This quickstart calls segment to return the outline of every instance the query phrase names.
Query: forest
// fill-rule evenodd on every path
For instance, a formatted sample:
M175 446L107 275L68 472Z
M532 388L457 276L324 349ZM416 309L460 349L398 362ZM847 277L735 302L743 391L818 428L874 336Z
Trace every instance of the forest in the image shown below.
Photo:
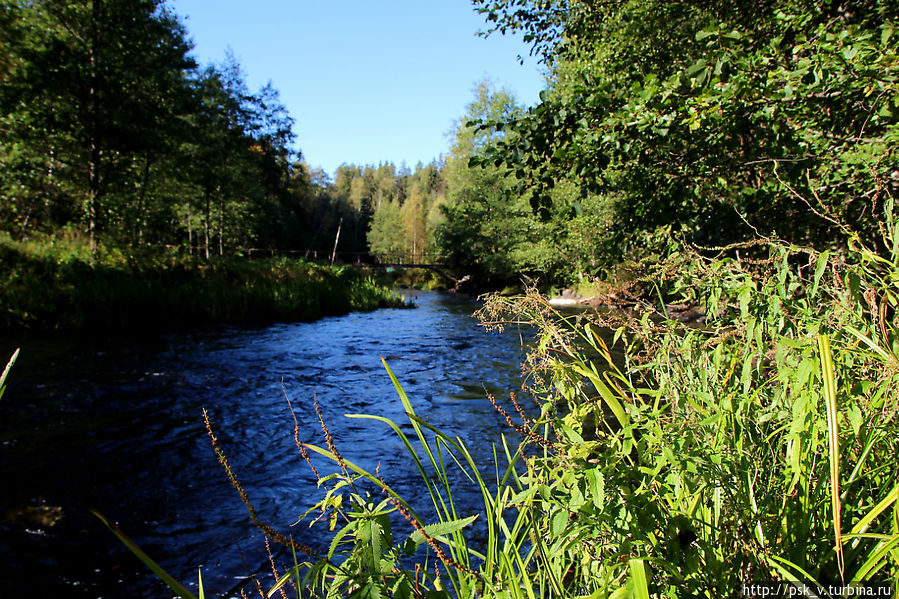
M512 94L485 81L476 84L472 101L453 127L449 152L426 165L342 165L333 176L308 166L297 147L292 120L271 84L251 92L233 56L216 65L196 65L182 21L160 0L114 0L78 3L49 1L4 4L0 13L1 228L12 239L76 238L93 248L154 249L208 257L263 250L327 256L342 223L339 251L369 259L390 254L428 255L475 279L480 290L518 283L524 276L547 287L606 277L623 263L665 253L677 242L712 247L762 237L826 247L832 245L839 222L865 231L877 228L871 203L897 186L894 5L886 1L818 6L816 2L769 2L750 10L740 3L654 2L632 5L475 2L494 32L519 32L548 69L547 88L536 107L520 106Z
M184 26L162 1L3 3L0 65L3 144L2 153L3 228L12 238L76 236L94 247L177 249L207 258L249 248L288 250L324 249L340 216L353 217L348 197L339 197L326 174L309 168L294 147L293 120L279 101L278 91L269 85L253 93L247 88L240 65L229 55L222 64L201 66L195 63Z
M294 121L280 102L278 92L270 84L254 92L248 89L239 63L229 54L221 64L201 66L193 60L187 32L178 17L159 0L113 0L106 2L66 2L4 3L0 17L0 106L2 133L0 181L2 230L9 240L73 244L132 255L151 253L200 257L286 254L311 258L328 257L336 248L346 262L390 255L416 256L449 254L446 259L466 271L456 238L470 223L449 227L444 211L475 186L486 184L494 196L503 189L499 175L469 171L468 162L479 137L466 123L472 118L500 118L521 111L507 93L479 84L469 115L458 121L452 154L425 165L341 165L333 175L309 166L295 146ZM477 261L485 263L483 289L496 277L515 281L517 264L498 256L508 248L485 245Z

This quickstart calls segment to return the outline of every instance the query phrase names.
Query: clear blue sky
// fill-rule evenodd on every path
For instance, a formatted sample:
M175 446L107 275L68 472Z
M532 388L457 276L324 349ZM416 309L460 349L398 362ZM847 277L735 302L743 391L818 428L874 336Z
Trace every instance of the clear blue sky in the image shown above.
M168 0L169 7L182 18L195 45L194 56L202 65L221 62L229 46L244 69L248 85L254 91L271 79L295 122L296 145L311 166L320 166L332 175L341 162L360 164L428 162L449 150L448 132L473 98L472 89L485 77L513 92L521 104L534 105L544 85L541 69L520 38L495 34L486 39L475 35L486 26L482 16L474 12L468 0ZM525 59L523 67L518 62L519 54Z

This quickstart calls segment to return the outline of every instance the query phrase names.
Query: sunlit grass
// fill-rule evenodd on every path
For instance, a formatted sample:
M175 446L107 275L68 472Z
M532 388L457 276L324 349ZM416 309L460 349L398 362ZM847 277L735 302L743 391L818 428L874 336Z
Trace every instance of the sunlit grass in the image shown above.
M240 259L220 259L207 262L186 257L158 254L126 257L117 252L93 258L76 243L23 243L0 239L0 265L4 274L0 291L0 327L26 327L48 329L172 328L214 322L261 322L306 320L353 311L403 305L403 299L368 276L359 273L350 267L331 267L281 258L252 260Z

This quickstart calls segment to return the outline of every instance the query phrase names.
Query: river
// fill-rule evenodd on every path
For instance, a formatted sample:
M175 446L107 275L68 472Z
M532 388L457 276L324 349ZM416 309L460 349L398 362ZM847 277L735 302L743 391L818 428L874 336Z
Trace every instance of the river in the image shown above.
M445 431L462 437L485 461L505 424L485 397L485 390L502 397L520 388L521 335L515 330L499 335L484 332L471 315L476 303L446 294L417 292L417 308L357 313L312 322L253 326L213 326L187 332L111 338L26 334L0 339L3 362L18 344L23 349L0 404L0 581L0 596L91 597L160 597L172 595L88 510L93 507L115 522L178 580L195 585L200 567L208 596L219 596L265 561L262 535L251 525L246 510L215 458L201 417L204 406L236 472L262 518L279 526L291 524L322 495L308 466L299 456L293 440L294 425L283 393L290 397L300 422L300 440L324 446L322 431L310 405L316 397L343 456L373 469L379 463L384 478L420 505L426 505L418 475L391 431L380 422L345 419L345 413L371 413L404 422L401 406L379 358L383 355L403 385L420 415ZM327 533L306 524L291 529L297 539L320 548ZM323 473L334 469L319 460Z

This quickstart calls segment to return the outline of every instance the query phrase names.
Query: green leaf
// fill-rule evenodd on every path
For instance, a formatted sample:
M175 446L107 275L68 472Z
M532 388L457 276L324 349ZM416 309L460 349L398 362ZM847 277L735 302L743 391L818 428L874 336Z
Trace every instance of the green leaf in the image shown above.
M703 59L699 59L686 70L687 76L692 77L696 75L699 72L706 68L708 63Z
M570 442L576 445L580 445L584 443L582 436L569 426L561 422L560 421L557 425Z
M600 377L594 364L590 364L589 369L585 364L579 363L572 363L571 367L579 374L586 377L593 385L599 393L607 406L613 413L623 429L628 427L630 423L627 413L612 391Z
M553 537L558 537L562 535L568 523L568 513L564 510L558 510L553 516L551 520L551 533Z
M353 521L336 533L332 539L329 546L329 550L327 555L329 560L332 559L343 537L350 533L354 532L358 524L358 521Z
M718 28L713 26L714 27L709 27L700 31L695 34L695 40L700 41L719 34Z
M816 266L814 275L812 288L810 294L811 297L815 297L819 286L820 280L828 264L829 256L829 252L825 251L818 255L816 262Z
M371 554L372 558L371 567L372 572L377 570L378 562L382 554L383 541L384 539L383 528L376 518L374 518L368 521L368 525L369 541L371 545Z
M597 469L591 469L586 472L587 479L589 484L589 489L592 501L594 505L597 509L602 509L605 502L605 482L603 474Z
M468 526L476 520L478 516L478 514L464 518L430 524L422 527L425 534L433 538L437 538L452 534ZM427 541L421 531L416 530L411 534L409 538L419 545Z
M634 597L637 599L649 599L648 583L644 560L635 558L629 561L630 580L632 581Z

